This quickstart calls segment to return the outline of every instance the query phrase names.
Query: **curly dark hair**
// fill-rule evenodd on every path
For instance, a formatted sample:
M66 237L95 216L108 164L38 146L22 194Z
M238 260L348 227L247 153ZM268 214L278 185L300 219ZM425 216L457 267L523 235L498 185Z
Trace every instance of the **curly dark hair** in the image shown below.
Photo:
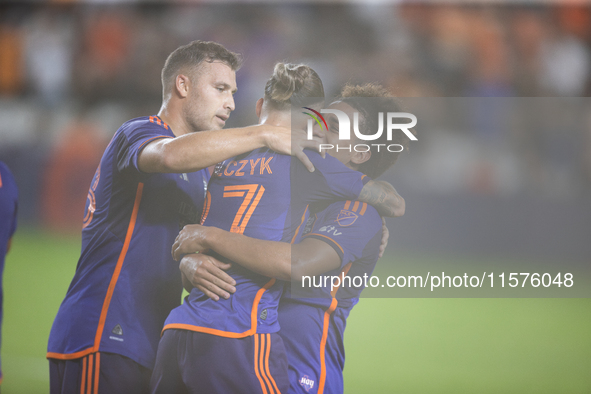
M394 96L385 88L381 85L374 83L369 83L362 85L352 85L348 84L342 88L340 97L336 99L349 105L359 112L361 116L359 127L360 134L373 134L378 128L378 123L381 112L383 117L389 112L402 112L399 104ZM370 159L359 166L359 170L370 177L374 179L380 176L389 168L394 165L400 153L398 152L389 152L384 146L378 151L373 151ZM409 140L404 133L392 133L392 140L387 140L387 133L383 132L379 139L370 142L373 144L382 144L386 145L394 144L398 144L407 149Z

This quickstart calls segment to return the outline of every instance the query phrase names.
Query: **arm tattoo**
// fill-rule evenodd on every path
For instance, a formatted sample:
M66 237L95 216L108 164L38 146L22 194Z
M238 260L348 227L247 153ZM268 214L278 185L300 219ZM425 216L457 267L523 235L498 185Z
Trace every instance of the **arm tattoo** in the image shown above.
M367 203L375 207L382 216L392 217L401 216L401 209L404 209L402 200L394 188L389 183L380 181L369 181L363 188L359 196L359 200Z

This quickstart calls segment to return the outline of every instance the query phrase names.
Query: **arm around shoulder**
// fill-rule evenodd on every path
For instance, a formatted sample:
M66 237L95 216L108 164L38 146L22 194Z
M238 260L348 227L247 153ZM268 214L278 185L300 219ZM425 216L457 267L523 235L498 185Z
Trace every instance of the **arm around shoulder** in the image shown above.
M142 172L151 173L173 173L194 172L218 163L232 157L263 147L271 145L278 138L272 135L276 128L272 126L262 125L256 125L240 128L226 129L214 131L207 131L195 132L174 138L164 138L152 141L146 145L140 153L138 160L138 167Z

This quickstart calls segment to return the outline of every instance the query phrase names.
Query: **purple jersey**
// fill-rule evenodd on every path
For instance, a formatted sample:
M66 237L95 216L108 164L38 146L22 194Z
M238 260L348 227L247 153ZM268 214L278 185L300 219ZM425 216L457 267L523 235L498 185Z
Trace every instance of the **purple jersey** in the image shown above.
M288 358L290 387L289 393L343 393L342 373L345 359L343 337L347 318L352 308L358 301L363 287L355 287L355 281L331 290L330 279L326 287L306 284L302 288L301 283L288 285L280 302L279 311L280 334L284 341ZM338 201L316 215L311 215L303 231L303 239L310 237L324 241L336 251L341 259L341 267L321 275L353 278L371 274L378 259L382 235L382 219L374 208L358 201Z
M3 289L2 288L3 272L8 243L16 230L17 220L18 194L17 186L13 177L7 166L2 162L0 162L0 326L2 322ZM2 379L1 364L0 365L0 383ZM0 343L1 345L1 336Z
M138 167L138 156L147 143L156 139L175 137L170 128L156 116L135 118L122 125L115 135L104 153L90 187L83 224L81 253L73 279L56 317L50 334L47 357L65 360L76 359L97 351L115 353L125 356L148 368L152 369L163 323L170 310L179 305L182 288L177 262L172 259L170 249L180 228L186 224L198 222L204 200L204 190L209 178L208 170L184 174L143 174Z
M317 171L310 173L297 159L265 149L258 149L248 154L226 161L224 166L218 169L209 183L206 204L204 210L204 225L212 226L258 239L289 242L298 237L296 229L301 225L308 205L318 201L357 198L363 186L369 179L361 173L348 168L330 156L323 160L316 152L306 151ZM260 275L241 267L235 263L228 272L236 281L236 293L227 300L212 301L195 287L182 305L174 310L166 320L164 329L184 329L235 338L245 337L257 333L272 333L278 331L277 308L283 289L283 282Z

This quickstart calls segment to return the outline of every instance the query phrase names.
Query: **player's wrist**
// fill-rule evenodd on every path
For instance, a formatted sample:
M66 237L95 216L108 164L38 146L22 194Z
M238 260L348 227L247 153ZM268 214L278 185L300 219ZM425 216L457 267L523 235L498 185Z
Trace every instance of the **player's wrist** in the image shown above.
M206 231L203 234L203 241L207 249L211 249L215 251L219 248L219 245L221 230L216 227L207 227Z

